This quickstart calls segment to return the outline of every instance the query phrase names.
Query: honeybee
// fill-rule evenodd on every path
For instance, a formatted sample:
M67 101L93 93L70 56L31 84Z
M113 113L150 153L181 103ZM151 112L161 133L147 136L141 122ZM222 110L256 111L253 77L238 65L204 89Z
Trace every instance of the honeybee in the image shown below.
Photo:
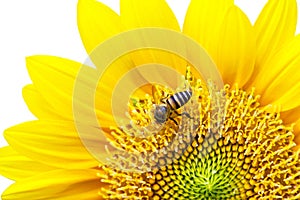
M170 117L172 113L176 113L178 115L185 115L190 118L192 118L188 113L184 112L181 114L178 113L177 110L187 103L191 98L192 94L191 90L188 90L180 92L173 94L173 95L161 100L157 104L154 111L154 117L157 122L162 124L163 123L167 121L167 119L171 119L172 120L177 124L177 122L171 117ZM154 98L157 102L158 97L156 96L157 94L156 87L153 87L153 92Z

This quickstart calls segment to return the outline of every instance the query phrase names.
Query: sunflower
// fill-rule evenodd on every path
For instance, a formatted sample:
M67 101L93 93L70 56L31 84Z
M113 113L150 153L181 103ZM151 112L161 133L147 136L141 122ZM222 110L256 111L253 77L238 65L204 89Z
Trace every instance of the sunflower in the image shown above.
M24 99L28 107L39 120L23 123L7 129L4 134L9 146L0 149L0 171L3 176L16 181L2 195L2 200L23 199L168 199L300 199L300 163L299 159L300 139L299 61L300 49L300 36L295 36L297 12L296 0L269 0L253 26L249 21L246 15L234 4L233 0L192 0L189 6L182 31L169 6L162 0L141 1L137 0L124 0L120 2L121 11L119 15L103 4L94 0L78 0L78 27L85 48L91 57L99 45L108 39L125 31L153 27L166 29L183 34L200 44L208 53L216 65L225 84L215 93L210 93L207 83L195 73L194 66L178 56L162 51L150 49L142 49L121 57L111 64L96 86L95 114L102 126L101 131L111 145L129 152L150 153L172 144L171 149L164 151L164 157L153 157L150 170L123 170L95 158L85 146L78 132L78 124L90 132L96 132L100 129L88 120L79 122L73 109L74 97L73 92L82 64L74 61L52 56L30 56L26 61L28 70L33 83L24 87L23 92ZM163 120L163 126L149 131L150 135L138 138L139 127L147 127L153 119L150 112L157 99L169 99L176 95L174 90L159 84L145 84L132 93L127 106L130 122L120 127L114 122L109 102L113 97L113 88L125 73L147 63L161 63L171 67L183 75L181 91L191 91L192 95L178 111L171 110L171 114ZM113 154L116 164L139 167L134 156L129 159L120 154ZM83 105L79 113L84 116L91 107ZM85 76L83 80L86 86L90 85L90 77ZM150 76L160 76L160 72L154 73ZM88 141L99 140L91 136ZM87 86L84 91L91 90ZM220 126L213 125L220 122Z

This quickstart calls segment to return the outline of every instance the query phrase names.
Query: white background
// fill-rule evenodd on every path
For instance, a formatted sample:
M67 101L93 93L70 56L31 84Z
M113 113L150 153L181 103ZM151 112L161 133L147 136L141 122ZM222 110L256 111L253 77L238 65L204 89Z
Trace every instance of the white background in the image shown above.
M2 0L0 2L0 95L0 146L4 146L7 144L3 138L2 133L4 129L11 126L34 118L28 110L22 98L22 87L30 82L25 65L25 57L31 55L40 54L55 55L75 60L80 62L84 62L86 55L79 36L76 23L76 12L77 0L25 0L6 1ZM236 0L236 4L242 8L247 14L252 22L254 22L258 14L267 0ZM175 14L182 25L189 0L168 0L168 1ZM112 8L119 13L119 0L101 0ZM0 177L0 194L12 182L4 178ZM296 30L300 30L299 25Z

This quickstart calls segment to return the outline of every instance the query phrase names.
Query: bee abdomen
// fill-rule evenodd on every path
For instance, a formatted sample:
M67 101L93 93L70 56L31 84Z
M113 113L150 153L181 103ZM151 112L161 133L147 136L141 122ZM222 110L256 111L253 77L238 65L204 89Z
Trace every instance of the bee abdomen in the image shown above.
M170 97L167 101L167 102L172 109L175 110L179 109L181 107L189 101L192 95L192 92L190 91L184 91L176 93Z

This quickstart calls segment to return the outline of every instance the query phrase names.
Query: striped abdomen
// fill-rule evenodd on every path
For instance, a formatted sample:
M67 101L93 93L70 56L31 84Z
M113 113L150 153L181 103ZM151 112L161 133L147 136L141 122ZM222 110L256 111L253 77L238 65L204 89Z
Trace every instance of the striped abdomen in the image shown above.
M176 93L166 100L166 102L172 110L176 110L183 106L185 104L189 101L192 95L192 92L190 91L184 91Z

